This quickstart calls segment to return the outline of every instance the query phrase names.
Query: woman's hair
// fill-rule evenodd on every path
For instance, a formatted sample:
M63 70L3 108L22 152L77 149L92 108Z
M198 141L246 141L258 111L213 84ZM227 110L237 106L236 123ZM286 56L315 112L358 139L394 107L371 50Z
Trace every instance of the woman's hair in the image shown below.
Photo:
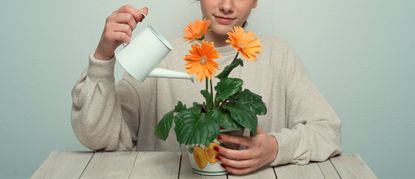
M245 28L248 24L248 22L246 21L242 24L242 28Z

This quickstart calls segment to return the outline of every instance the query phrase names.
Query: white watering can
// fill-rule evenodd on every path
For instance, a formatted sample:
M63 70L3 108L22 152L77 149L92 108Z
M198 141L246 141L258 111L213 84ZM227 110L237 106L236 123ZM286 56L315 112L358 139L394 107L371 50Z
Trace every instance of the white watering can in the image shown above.
M156 67L167 55L173 48L169 42L160 34L149 25L145 29L138 33L136 37L128 44L125 47L115 54L116 59L121 66L131 75L138 80L142 81L148 77L167 78L184 79L188 79L194 82L194 77L185 73Z

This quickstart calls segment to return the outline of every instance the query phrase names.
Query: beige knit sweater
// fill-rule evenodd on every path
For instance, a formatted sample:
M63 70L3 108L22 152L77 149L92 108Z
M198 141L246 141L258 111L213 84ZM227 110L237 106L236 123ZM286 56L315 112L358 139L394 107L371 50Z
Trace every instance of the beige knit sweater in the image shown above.
M115 59L104 61L99 60L90 55L88 68L83 72L73 89L72 126L75 134L82 144L92 150L99 150L112 151L116 150L159 151L180 151L173 129L167 141L162 141L155 136L154 132L157 121L161 119L164 114L172 109L179 100L190 106L194 101L199 102L204 101L199 91L204 88L205 83L197 82L193 83L187 80L148 78L143 82L139 82L126 73L119 82L115 83L114 76L114 69ZM285 41L268 36L260 37L263 49L256 62L244 61L244 67L237 67L230 75L244 80L244 87L262 96L268 108L268 113L258 118L258 125L278 140L279 150L277 157L271 165L277 165L289 163L305 164L311 161L322 161L341 152L341 123L335 112L309 78L303 66L293 51ZM185 63L182 59L190 48L188 43L179 39L172 42L174 49L159 66L178 71L184 71ZM228 46L218 48L223 57L218 59L220 71L232 61L236 51ZM219 80L214 79L214 84Z

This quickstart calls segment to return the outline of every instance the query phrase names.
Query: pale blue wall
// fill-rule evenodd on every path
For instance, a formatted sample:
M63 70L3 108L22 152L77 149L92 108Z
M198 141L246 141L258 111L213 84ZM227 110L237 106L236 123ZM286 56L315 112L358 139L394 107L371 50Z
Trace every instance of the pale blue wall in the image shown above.
M345 153L359 153L380 178L412 178L414 174L415 158L415 143L413 137L415 137L415 79L415 44L415 0L358 0L340 1L318 0L292 0L288 1L260 0L258 9L251 15L250 26L258 33L276 35L286 39L296 50L320 90L338 112L343 122L343 148ZM95 48L100 36L105 17L121 4L130 3L139 7L145 5L149 6L152 14L148 20L164 34L170 38L181 35L182 27L199 14L197 5L188 5L193 0L111 1L51 0L23 1L0 2L0 56L1 60L0 71L1 86L0 91L0 178L27 178L33 173L52 150L85 150L74 137L70 124L71 90L80 73L87 65L87 55Z

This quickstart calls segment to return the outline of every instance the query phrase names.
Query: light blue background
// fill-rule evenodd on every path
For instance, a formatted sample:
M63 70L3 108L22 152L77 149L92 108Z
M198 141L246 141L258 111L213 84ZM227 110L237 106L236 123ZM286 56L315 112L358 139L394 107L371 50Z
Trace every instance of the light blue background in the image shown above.
M322 93L335 108L343 122L343 145L344 153L359 153L379 178L410 178L414 177L415 155L415 101L415 0L358 0L340 1L318 0L260 0L258 8L253 13L249 21L250 27L260 34L272 34L286 39L294 48ZM52 150L85 150L73 135L70 123L71 98L70 93L74 84L81 72L87 65L88 54L94 50L100 37L105 18L122 4L129 3L137 7L148 6L150 10L149 22L169 38L181 36L184 25L195 18L200 17L197 3L190 6L191 0L168 0L102 1L98 0L82 1L45 0L29 1L1 1L0 6L1 27L0 32L0 77L1 81L0 96L0 178L29 178ZM117 77L122 73L117 66Z

